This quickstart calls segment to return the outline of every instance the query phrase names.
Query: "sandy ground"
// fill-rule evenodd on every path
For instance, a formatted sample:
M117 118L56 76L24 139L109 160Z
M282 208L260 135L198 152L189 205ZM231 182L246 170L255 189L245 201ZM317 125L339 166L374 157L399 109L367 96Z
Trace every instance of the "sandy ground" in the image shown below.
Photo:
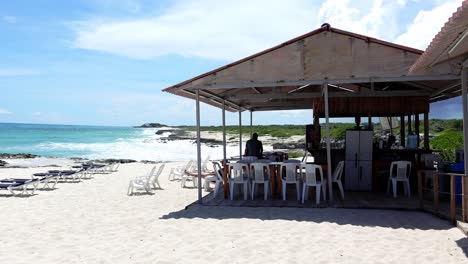
M170 167L182 163L167 163L160 181L164 189L155 191L154 195L126 196L128 181L136 176L145 174L153 164L134 163L122 165L119 172L107 175L97 175L92 179L77 183L59 183L56 190L48 191L38 191L37 195L25 198L8 196L6 191L0 191L0 263L216 263L226 262L233 263L420 263L468 263L468 238L447 222L425 213L393 211L330 209L274 208L249 208L194 206L184 211L185 206L196 200L197 193L195 189L181 188L180 183L168 181L167 177ZM0 169L0 178L15 176L27 177L33 172L44 171L48 168Z

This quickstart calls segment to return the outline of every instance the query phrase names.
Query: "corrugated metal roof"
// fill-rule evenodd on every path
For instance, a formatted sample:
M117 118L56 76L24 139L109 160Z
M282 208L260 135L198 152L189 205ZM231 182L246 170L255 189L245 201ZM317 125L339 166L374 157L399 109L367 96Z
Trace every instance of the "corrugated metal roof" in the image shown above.
M431 71L430 68L439 63L441 63L463 55L467 55L468 50L459 51L454 55L448 53L451 47L461 38L462 38L468 27L468 0L464 0L461 6L452 15L433 39L425 51L413 65L410 69L410 73L417 74L425 73ZM464 42L468 42L468 38L465 37ZM459 72L453 72L451 73L459 74Z

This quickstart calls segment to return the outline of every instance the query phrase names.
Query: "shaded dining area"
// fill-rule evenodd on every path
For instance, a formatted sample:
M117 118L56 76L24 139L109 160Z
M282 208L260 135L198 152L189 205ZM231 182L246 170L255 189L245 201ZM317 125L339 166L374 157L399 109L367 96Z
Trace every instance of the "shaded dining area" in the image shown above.
M425 208L432 212L437 199L437 211L442 212L447 205L450 219L468 221L466 176L463 171L456 174L461 178L460 203L454 200L456 180L448 179L449 185L443 192L450 194L448 199L441 199L438 177L439 172L431 161L434 154L429 145L429 120L430 104L462 95L464 124L468 123L466 88L468 65L466 39L459 39L460 24L467 26L467 15L463 16L458 15L442 30L438 39L445 39L431 45L424 51L334 28L327 23L315 30L271 48L167 88L163 91L195 100L198 144L199 197L198 203L208 205L240 206L319 207L396 209L420 210ZM310 125L304 127L306 142L305 156L312 156L313 160L293 159L272 160L265 157L244 156L245 141L242 134L242 112L250 113L250 138L253 133L254 113L262 111L282 111L311 109ZM202 196L200 129L200 101L221 109L221 124L225 128L226 112L237 113L239 118L239 156L234 158L226 156L226 129L223 130L223 158L218 165L222 169L216 172L222 180L224 192ZM353 118L356 126L347 130L343 147L335 147L330 134L330 123L335 118ZM390 120L390 137L380 139L372 125L378 120ZM468 152L466 143L468 130L464 125L465 140L464 153ZM453 46L458 40L463 46Z

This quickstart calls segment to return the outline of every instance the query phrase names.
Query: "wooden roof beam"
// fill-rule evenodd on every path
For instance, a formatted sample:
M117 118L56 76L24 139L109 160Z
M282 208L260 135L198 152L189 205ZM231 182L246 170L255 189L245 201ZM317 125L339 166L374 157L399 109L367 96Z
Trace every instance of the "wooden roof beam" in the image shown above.
M411 76L389 77L354 78L348 79L334 79L312 80L290 81L262 82L252 82L254 81L246 82L244 81L228 83L217 83L201 84L188 87L178 87L176 91L183 89L202 89L206 90L221 89L230 89L237 88L235 89L258 87L274 87L291 86L320 85L324 83L336 84L355 84L360 83L383 82L393 82L420 81L443 80L458 80L460 76L447 74L445 75L429 75Z
M373 91L375 92L369 91L359 93L343 92L330 92L328 97L381 97L404 96L428 96L431 94L426 91L416 90L384 91ZM234 100L238 100L269 99L300 99L315 98L322 97L322 92L311 92L309 93L295 93L291 94L285 93L279 93L257 94L243 94L233 95L227 98Z

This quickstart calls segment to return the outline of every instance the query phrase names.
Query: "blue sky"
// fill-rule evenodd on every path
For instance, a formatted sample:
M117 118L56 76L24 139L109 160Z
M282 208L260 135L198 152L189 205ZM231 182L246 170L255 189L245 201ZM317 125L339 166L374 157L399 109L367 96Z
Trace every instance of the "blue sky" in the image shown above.
M326 21L335 27L422 49L426 48L432 38L460 4L462 0L397 0L393 1L371 0L358 1L338 0L316 1L299 0L283 1L254 0L248 1L185 0L177 1L103 0L87 0L65 1L39 0L33 1L18 0L0 2L0 98L0 122L112 125L135 125L147 122L159 122L174 125L195 123L193 101L161 92L161 89L277 44L314 29ZM280 111L254 114L254 122L258 124L311 123L312 111ZM461 118L461 99L457 99L431 105L431 118ZM221 110L202 104L202 125L219 125L221 118ZM228 124L237 124L237 114L227 114ZM243 118L247 122L247 113Z

